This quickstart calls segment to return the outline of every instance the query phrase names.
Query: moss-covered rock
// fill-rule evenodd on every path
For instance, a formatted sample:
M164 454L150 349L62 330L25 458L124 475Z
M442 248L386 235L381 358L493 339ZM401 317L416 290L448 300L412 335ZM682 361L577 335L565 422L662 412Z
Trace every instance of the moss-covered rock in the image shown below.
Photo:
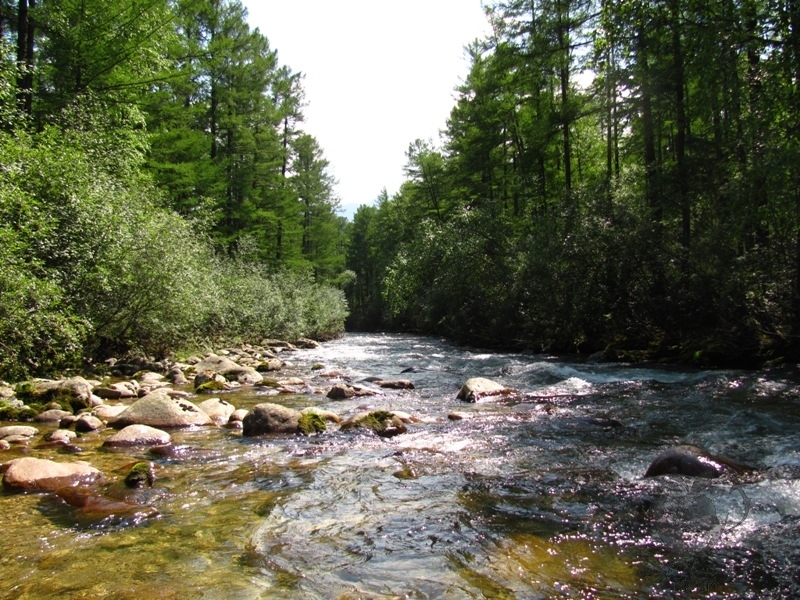
M14 403L0 402L0 421L21 421L19 422L31 421L38 413L35 409L20 403Z
M392 412L384 410L375 410L368 412L360 413L353 416L342 424L342 429L347 429L360 428L369 430L382 437L392 437L406 432L407 429L403 421Z
M312 435L316 433L322 432L327 429L326 423L323 417L319 414L312 412L301 413L298 423L298 426L301 432L306 435Z
M124 481L126 486L132 488L138 488L146 486L151 487L155 481L155 473L153 463L143 461L134 464Z
M16 386L15 391L18 398L30 406L34 404L45 404L56 401L63 409L76 412L84 408L92 408L93 402L92 391L94 386L88 381L80 376L59 380L39 380L23 382Z
M284 363L279 359L275 358L270 358L258 364L256 368L257 371L262 373L265 372L269 372L280 371Z
M196 393L212 393L225 390L225 384L221 382L215 380L211 380L203 383L195 388Z

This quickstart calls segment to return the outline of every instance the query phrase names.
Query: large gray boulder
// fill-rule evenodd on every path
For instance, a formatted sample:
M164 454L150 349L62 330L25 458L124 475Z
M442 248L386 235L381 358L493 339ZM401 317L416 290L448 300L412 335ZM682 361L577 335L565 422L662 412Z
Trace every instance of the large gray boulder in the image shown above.
M102 477L102 472L84 462L62 463L49 460L30 457L25 457L11 461L4 466L3 485L6 489L18 491L52 491L63 487L94 482Z
M488 397L511 394L513 390L487 378L479 377L468 379L457 395L457 399L467 402L477 402Z
M226 357L211 354L195 365L195 370L198 374L204 371L210 371L221 375L230 381L236 381L242 384L251 385L259 383L263 380L263 376L255 369L251 367L241 365Z
M253 407L243 419L243 436L254 436L277 433L300 433L299 425L301 416L299 411L272 403L262 403Z
M116 428L120 428L135 424L147 425L158 428L177 428L213 425L212 419L196 405L184 398L175 398L160 390L156 390L138 400L115 418L109 421L110 425Z

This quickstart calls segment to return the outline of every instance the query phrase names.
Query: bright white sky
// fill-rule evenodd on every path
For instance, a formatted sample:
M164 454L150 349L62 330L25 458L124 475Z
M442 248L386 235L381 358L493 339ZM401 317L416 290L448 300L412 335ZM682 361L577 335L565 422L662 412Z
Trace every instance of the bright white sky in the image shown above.
M372 203L384 187L392 195L404 180L403 169L409 144L418 138L436 142L454 104L454 89L467 75L469 64L463 48L477 38L483 39L490 30L479 0L245 0L251 28L258 28L278 53L279 63L305 74L304 85L307 104L303 129L317 139L331 165L330 172L339 182L337 192L348 219L359 205Z

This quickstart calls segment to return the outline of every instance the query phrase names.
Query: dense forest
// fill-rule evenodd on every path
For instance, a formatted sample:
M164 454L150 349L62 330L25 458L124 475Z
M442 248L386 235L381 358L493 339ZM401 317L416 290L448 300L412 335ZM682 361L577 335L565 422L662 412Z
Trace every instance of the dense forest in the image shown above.
M405 182L394 195L381 192L373 205L361 206L350 222L341 216L328 161L315 137L303 129L303 75L282 64L265 35L248 25L246 8L236 0L0 0L0 377L15 378L58 370L126 351L161 354L209 340L255 340L264 337L334 336L344 328L416 330L475 343L556 352L605 352L609 358L670 358L748 364L800 354L800 1L725 0L711 3L688 0L508 0L485 5L493 34L466 47L471 65L439 139L409 141Z
M470 66L440 140L417 140L409 145L406 182L395 196L382 195L373 206L361 206L353 220L347 266L357 275L349 292L353 328L411 328L477 342L556 352L605 352L608 357L671 357L686 360L750 364L772 359L798 359L800 327L800 2L749 0L702 2L692 0L504 0L487 6L493 34L469 46Z
M265 36L248 26L246 9L237 0L1 0L0 15L0 377L11 379L75 366L125 352L164 353L214 340L258 340L268 337L325 337L341 333L348 308L338 278L344 272L346 219L336 214L338 204L327 160L314 137L302 129L304 105L302 75L281 64Z

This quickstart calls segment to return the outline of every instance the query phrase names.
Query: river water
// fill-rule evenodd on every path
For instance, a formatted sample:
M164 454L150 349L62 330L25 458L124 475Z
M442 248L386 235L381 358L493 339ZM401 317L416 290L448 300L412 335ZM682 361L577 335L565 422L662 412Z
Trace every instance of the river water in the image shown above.
M307 394L266 396L249 389L223 396L244 409L268 400L296 408L316 406L346 415L371 407L405 411L419 419L406 433L386 440L367 432L329 431L313 437L283 436L246 439L233 429L174 432L174 442L186 448L178 457L155 457L149 453L108 452L98 448L104 434L79 439L83 452L70 458L48 449L29 452L62 460L84 459L113 477L121 477L132 461L145 458L157 464L157 482L145 500L159 512L159 517L88 519L50 495L0 495L2 535L0 598L502 598L800 598L800 377L788 372L695 371L569 361L540 355L484 352L421 336L351 334L315 349L293 352L282 375L298 375L311 383ZM758 468L757 474L708 480L682 476L642 477L650 461L663 449L687 443ZM455 398L465 379L484 376L523 392L511 399L467 404ZM380 394L336 402L324 396L338 375ZM362 380L371 377L412 380L414 390L384 390Z

